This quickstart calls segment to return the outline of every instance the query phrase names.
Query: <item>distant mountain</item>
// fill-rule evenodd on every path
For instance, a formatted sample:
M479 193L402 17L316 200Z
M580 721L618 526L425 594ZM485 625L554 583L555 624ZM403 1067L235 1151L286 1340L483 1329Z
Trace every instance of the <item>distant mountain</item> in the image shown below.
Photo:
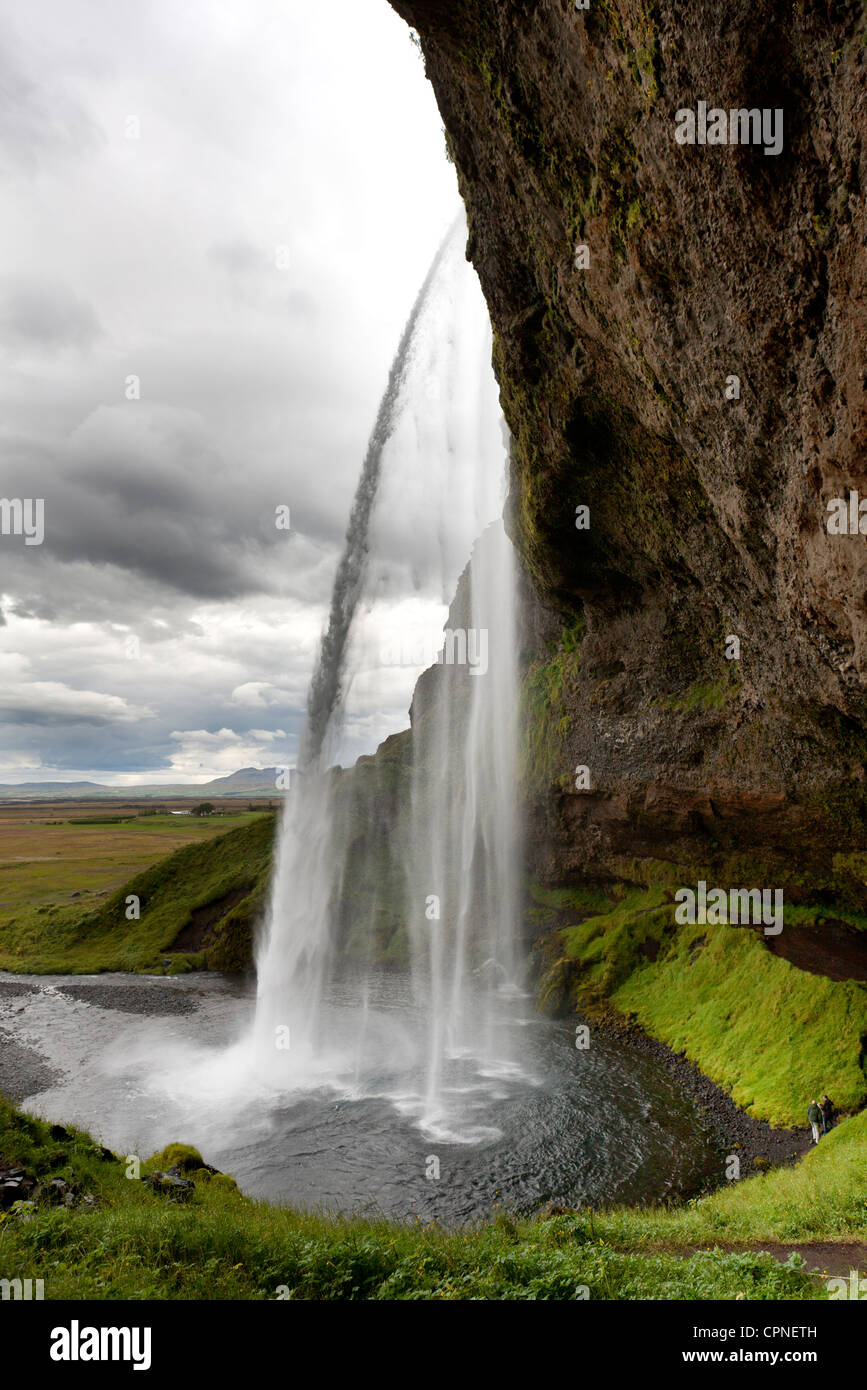
M250 791L265 792L275 792L279 769L275 767L263 769L249 767L226 776L217 778L206 784L210 794L220 794L219 788L223 794L242 794Z
M0 784L0 801L40 799L137 798L175 798L179 797L209 799L228 797L275 797L283 794L277 785L278 767L260 769L251 767L199 784L145 784L114 787L89 781L73 782L33 782L17 784ZM293 769L290 777L295 778Z

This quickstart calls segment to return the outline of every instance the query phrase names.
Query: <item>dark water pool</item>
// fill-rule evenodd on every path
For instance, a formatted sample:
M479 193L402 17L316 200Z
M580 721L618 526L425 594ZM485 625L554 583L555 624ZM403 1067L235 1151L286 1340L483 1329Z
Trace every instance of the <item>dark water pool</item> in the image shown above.
M374 981L376 1014L395 1028L394 1066L385 1048L375 1069L351 1078L330 1078L314 1088L280 1096L259 1087L237 1042L250 1024L255 986L210 974L174 979L105 975L97 977L0 977L0 1087L49 1120L86 1125L117 1153L146 1155L173 1139L195 1144L208 1161L233 1174L248 1194L305 1207L455 1223L486 1217L496 1205L526 1213L549 1201L569 1205L651 1201L695 1191L720 1172L720 1158L693 1102L678 1089L658 1062L592 1031L587 1051L575 1047L575 1024L538 1018L529 999L503 1001L502 1028L511 1031L512 1066L485 1069L469 1058L454 1059L445 1078L444 1097L477 1142L456 1142L420 1129L412 1097L425 1083L402 1054L414 1023L405 980L384 974ZM336 1030L357 1005L346 988L330 1000Z

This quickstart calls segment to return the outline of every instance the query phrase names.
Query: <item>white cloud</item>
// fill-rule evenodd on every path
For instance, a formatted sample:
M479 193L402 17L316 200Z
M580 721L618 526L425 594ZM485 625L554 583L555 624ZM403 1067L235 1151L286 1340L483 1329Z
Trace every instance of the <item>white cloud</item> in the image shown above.
M198 775L218 776L231 773L243 767L289 765L285 731L279 730L252 730L243 736L226 727L214 732L204 730L176 731L169 736L181 746L172 756L172 771L184 777Z
M153 711L146 707L129 704L124 698L92 690L75 689L60 681L31 680L27 662L18 653L0 654L0 723L13 722L25 725L42 725L76 723L98 725L131 723L151 715Z
M257 708L264 709L278 707L286 708L297 696L297 692L281 689L266 682L249 682L237 687L231 692L230 699L232 703L247 708Z

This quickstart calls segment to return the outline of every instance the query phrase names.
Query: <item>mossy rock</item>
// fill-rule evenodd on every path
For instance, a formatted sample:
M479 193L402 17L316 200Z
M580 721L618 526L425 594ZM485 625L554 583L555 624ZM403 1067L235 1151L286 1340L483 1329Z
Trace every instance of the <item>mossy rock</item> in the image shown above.
M202 955L202 968L233 973L242 973L251 969L254 953L254 936L257 923L265 916L268 887L268 882L266 878L216 924L213 939L206 947Z
M198 1150L191 1146L178 1143L168 1144L161 1152L155 1154L148 1160L146 1165L147 1169L169 1170L176 1167L182 1173L193 1174L198 1169L205 1167L204 1161Z
M241 1195L236 1181L230 1174L218 1173L211 1177L210 1185L212 1190L215 1189L226 1192Z

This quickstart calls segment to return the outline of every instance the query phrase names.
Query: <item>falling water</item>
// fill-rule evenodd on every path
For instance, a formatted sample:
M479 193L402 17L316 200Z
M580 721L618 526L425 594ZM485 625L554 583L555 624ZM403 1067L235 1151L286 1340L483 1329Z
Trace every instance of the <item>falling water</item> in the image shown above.
M433 263L403 333L367 452L334 587L329 620L310 690L299 781L286 801L279 838L268 920L257 961L258 989L253 1043L260 1079L285 1092L323 1085L389 1094L401 1109L413 1114L426 1132L466 1140L486 1138L491 1132L473 1126L466 1098L514 1065L502 1010L517 977L518 838L515 769L517 668L514 623L514 556L500 520L505 476L504 452L479 447L474 502L467 506L468 468L455 477L461 423L454 337L436 318L448 298L442 274L456 241L451 232ZM362 967L354 974L355 1006L329 1009L340 962L334 950L336 905L344 889L351 841L337 811L339 773L324 768L340 734L351 636L369 568L371 535L387 526L392 462L386 447L411 418L421 439L417 399L421 366L430 373L436 361L446 396L422 414L445 420L442 446L433 462L440 481L425 476L425 519L444 557L449 539L470 527L463 554L470 548L474 516L479 534L451 611L441 660L419 681L413 701L412 766L407 802L389 849L402 869L403 911L416 1008L412 1018L383 1018L370 1000ZM376 527L371 528L382 473L383 496ZM367 926L373 938L376 903Z
M517 665L514 608L514 555L500 520L479 537L453 609L438 667L418 688L413 708L412 844L407 855L414 987L427 1020L427 1071L420 1110L423 1129L441 1137L456 1137L452 1120L457 1096L472 1089L472 1072L493 1076L515 1069L508 1032L496 1026L504 998L517 990L518 830L516 768L517 728ZM487 1137L465 1129L461 1137ZM467 663L459 662L466 641Z
M299 756L300 782L285 806L276 855L267 926L257 962L259 986L255 1034L271 1071L276 1059L285 1080L328 1073L333 1061L318 1045L317 1024L331 953L331 902L338 849L333 842L332 785L324 766L342 709L347 644L363 586L368 556L368 532L379 483L383 456L401 405L406 374L438 271L461 223L455 223L440 245L410 313L396 353L363 464L332 593L329 617L308 694L307 719Z
M322 639L318 662L309 688L307 721L299 759L299 766L305 770L318 767L327 745L328 728L339 713L342 700L342 683L348 639L362 590L368 554L368 536L373 508L378 492L384 450L392 435L418 330L441 264L461 224L458 219L445 236L426 276L404 329L369 442L351 513L344 546L333 588L328 625Z

